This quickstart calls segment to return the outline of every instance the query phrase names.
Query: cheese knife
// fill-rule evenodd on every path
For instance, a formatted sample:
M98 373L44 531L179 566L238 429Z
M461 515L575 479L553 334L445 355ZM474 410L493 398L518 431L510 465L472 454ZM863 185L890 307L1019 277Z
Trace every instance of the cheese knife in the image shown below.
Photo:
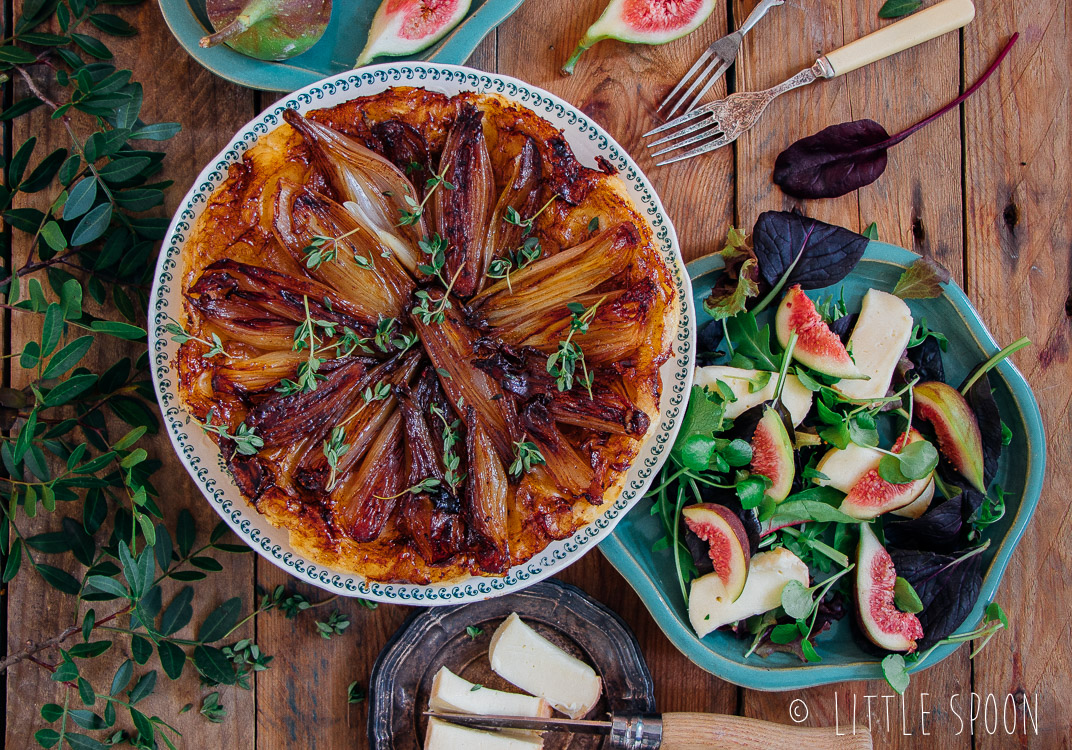
M857 729L854 735L831 727L813 728L797 727L743 717L705 713L674 713L642 715L613 715L607 721L477 715L426 711L426 716L464 726L485 729L511 729L605 735L609 736L609 750L772 750L784 748L794 750L872 750L872 740L868 731Z

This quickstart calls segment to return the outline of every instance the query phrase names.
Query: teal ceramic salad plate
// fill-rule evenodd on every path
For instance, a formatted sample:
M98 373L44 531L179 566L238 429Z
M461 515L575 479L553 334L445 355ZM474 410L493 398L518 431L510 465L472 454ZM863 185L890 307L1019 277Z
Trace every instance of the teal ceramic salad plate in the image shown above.
M308 86L326 77L350 70L365 44L370 25L381 0L334 0L330 22L323 37L309 50L288 60L274 62L255 59L241 54L224 45L205 49L199 46L198 41L212 29L205 11L205 0L158 0L165 20L175 37L187 52L203 66L225 79L247 87L270 91L289 92ZM524 0L473 0L471 9L463 21L435 45L416 56L397 58L381 58L380 63L395 60L417 60L446 64L463 64L487 34L510 16Z
M670 550L652 553L652 545L664 534L659 519L649 514L650 502L640 501L599 549L634 588L671 642L698 666L732 683L758 690L788 690L852 680L883 679L879 658L864 651L851 636L850 615L816 638L814 644L823 661L806 664L788 653L745 657L751 641L720 630L699 639L689 623L686 605L681 595ZM984 533L991 545L983 554L984 577L978 602L957 633L969 632L981 621L986 605L996 598L1005 569L1036 508L1043 485L1046 450L1045 439L1039 407L1023 375L1006 358L989 374L1001 416L1013 433L1012 443L1003 450L996 480L1006 489L1006 515ZM943 358L950 381L956 383L1000 348L961 289L950 282L941 298L907 301L916 319L924 317L950 340ZM903 270L919 258L905 249L873 241L855 270L839 285L815 292L821 296L842 287L849 309L856 309L868 288L892 289ZM722 259L715 254L689 264L699 328L709 321L702 304L722 269ZM936 664L955 650L955 644L940 647L920 669Z

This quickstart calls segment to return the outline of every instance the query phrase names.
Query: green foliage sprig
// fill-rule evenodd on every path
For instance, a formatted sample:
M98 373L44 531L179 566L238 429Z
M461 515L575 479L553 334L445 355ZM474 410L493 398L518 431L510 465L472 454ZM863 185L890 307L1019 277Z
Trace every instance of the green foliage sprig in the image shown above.
M2 656L0 672L20 663L47 671L55 685L56 700L38 707L43 726L33 736L40 747L94 750L122 743L144 748L176 747L178 731L163 718L144 712L141 702L155 690L160 674L177 680L191 664L204 684L249 688L252 673L268 668L272 659L249 639L234 640L238 629L262 613L276 610L290 616L323 604L277 588L249 612L238 597L223 602L194 626L194 585L224 568L216 555L249 552L248 546L229 543L223 522L202 539L190 511L182 510L173 526L164 525L153 476L162 463L149 455L146 437L159 431L145 345L149 282L168 219L160 210L171 182L160 178L164 153L145 149L146 143L165 141L180 132L178 123L146 123L142 118L143 90L131 71L119 68L103 38L133 36L137 30L110 10L139 0L23 0L16 4L16 22L0 31L0 79L8 105L0 115L6 143L0 185L0 306L26 330L40 332L10 354L13 384L0 387L0 582L30 587L44 583L68 596L70 625ZM131 654L103 681L90 660L116 650ZM199 712L209 721L221 721L227 715L217 691L202 698ZM92 357L108 337L127 341L127 356ZM63 132L67 144L44 152L42 127ZM203 341L208 357L226 355L216 338ZM189 336L175 320L167 331L176 338ZM234 433L253 449L258 437ZM332 632L345 629L335 617Z

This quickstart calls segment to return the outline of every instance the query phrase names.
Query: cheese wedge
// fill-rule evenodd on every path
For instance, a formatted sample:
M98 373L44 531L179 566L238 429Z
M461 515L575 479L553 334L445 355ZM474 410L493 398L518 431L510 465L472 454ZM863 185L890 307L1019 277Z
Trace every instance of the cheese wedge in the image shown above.
M778 374L727 366L716 365L696 368L694 383L715 393L718 381L725 383L737 399L725 404L725 416L730 419L735 419L750 408L774 398L778 379ZM811 409L813 398L812 392L805 388L795 375L787 374L782 394L782 401L790 414L794 425L799 425ZM766 382L760 388L755 386L765 378Z
M522 621L516 613L512 613L497 629L490 643L489 654L492 670L520 689L543 698L556 709L574 718L581 718L598 702L601 692L601 679L590 666L561 650Z
M911 337L913 322L911 312L906 303L898 297L872 288L864 296L859 316L849 340L848 346L857 367L868 379L839 381L833 387L848 398L863 400L886 397L897 364Z
M541 739L503 733L478 730L456 725L436 719L429 719L423 750L542 750L543 744Z
M474 684L455 674L446 667L441 667L434 678L428 706L434 711L502 716L550 717L552 713L551 705L543 698L500 691Z
M711 573L693 580L691 585L688 609L691 624L700 638L720 627L780 607L782 590L789 581L796 580L806 587L809 582L808 566L787 548L778 548L757 554L751 558L745 587L736 600L727 595L725 585L716 573Z

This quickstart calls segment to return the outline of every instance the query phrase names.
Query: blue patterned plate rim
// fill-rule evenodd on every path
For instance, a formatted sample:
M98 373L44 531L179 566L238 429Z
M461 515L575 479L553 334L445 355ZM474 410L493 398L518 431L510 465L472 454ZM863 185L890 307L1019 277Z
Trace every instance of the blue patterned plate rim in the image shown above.
M417 62L379 64L335 76L281 98L240 129L227 146L202 170L174 215L159 256L150 297L149 340L154 386L169 437L179 458L208 502L236 533L265 558L296 577L337 594L388 602L431 606L456 604L516 591L559 572L605 539L628 509L643 495L674 441L692 381L696 331L691 282L681 257L675 230L650 182L629 155L597 124L561 98L516 79L460 66ZM624 489L614 503L599 517L566 539L556 541L524 564L513 567L504 578L469 578L459 582L429 585L376 583L314 563L290 547L287 532L271 526L239 493L223 463L217 446L187 419L172 378L171 362L177 347L164 330L169 312L179 318L181 303L178 287L182 246L213 189L226 178L227 169L262 136L281 123L281 112L287 107L303 111L330 106L405 83L451 94L464 90L498 94L536 112L562 130L581 163L594 164L597 154L617 168L638 210L653 228L655 242L671 273L677 296L679 319L674 335L673 354L660 371L663 386L657 427L642 447L627 476Z
M600 550L637 592L649 612L671 642L691 661L703 669L727 681L747 688L768 691L794 690L847 681L884 679L878 658L843 664L796 664L791 667L767 667L762 658L743 664L726 657L697 636L680 612L622 539L623 532L619 529L600 545ZM1015 517L985 571L978 602L956 633L970 632L981 621L986 605L993 600L1015 549L1022 537L1037 507L1043 486L1046 460L1046 439L1040 409L1028 382L1012 362L1006 359L993 370L1008 388L1023 420L1028 447L1028 458L1024 488ZM983 351L996 352L1000 347L982 321L981 317L958 284L950 283L944 289L965 326ZM863 260L905 268L921 256L903 248L883 242L870 242ZM706 256L688 263L689 274L695 280L721 268L721 258ZM920 672L937 664L952 654L958 645L941 646L920 668ZM646 514L646 507L636 507L632 513Z

